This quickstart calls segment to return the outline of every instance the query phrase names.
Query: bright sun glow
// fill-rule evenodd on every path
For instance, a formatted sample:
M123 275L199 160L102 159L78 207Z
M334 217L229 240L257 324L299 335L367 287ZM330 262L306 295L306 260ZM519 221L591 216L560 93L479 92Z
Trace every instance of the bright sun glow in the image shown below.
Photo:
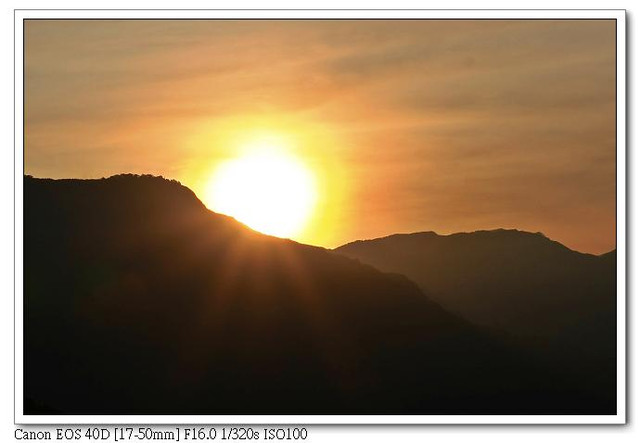
M255 230L279 237L294 237L302 231L311 214L316 201L316 189L313 175L298 159L279 150L264 147L249 152L244 156L225 162L215 171L209 186L207 200L211 209L217 212L230 215Z

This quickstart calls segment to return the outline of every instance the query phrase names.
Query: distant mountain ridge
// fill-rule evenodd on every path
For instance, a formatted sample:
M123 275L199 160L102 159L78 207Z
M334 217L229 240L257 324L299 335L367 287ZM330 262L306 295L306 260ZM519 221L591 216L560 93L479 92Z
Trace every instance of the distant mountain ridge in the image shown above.
M615 252L615 248L603 254L594 254L575 250L570 248L558 241L552 239L542 232L534 232L513 228L497 228L493 229L481 229L470 231L464 231L445 234L440 234L434 231L423 231L404 233L396 233L376 238L355 240L339 247L344 247L348 245L366 243L374 241L378 241L405 237L408 238L422 237L439 238L448 238L452 239L456 238L473 237L488 239L526 238L533 241L539 240L541 244L553 245L559 249L587 256L592 256L596 257L609 254Z
M405 276L388 274L328 250L259 234L230 218L208 211L188 188L160 177L124 175L98 180L53 180L24 177L24 383L25 413L104 414L513 414L615 413L615 391L573 376L451 314L429 299Z
M577 347L597 355L615 355L616 293L616 262L615 251L599 256L574 251L540 233L500 229L488 231L439 235L433 232L394 235L382 238L353 242L335 249L339 253L359 260L387 272L401 273L416 282L428 296L448 309L477 324L490 326L518 336L541 339L543 343Z

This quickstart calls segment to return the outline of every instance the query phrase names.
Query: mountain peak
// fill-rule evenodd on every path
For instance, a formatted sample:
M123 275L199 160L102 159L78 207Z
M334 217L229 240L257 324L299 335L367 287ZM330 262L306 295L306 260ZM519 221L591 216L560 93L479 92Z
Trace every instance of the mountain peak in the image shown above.
M178 181L148 174L138 174L124 173L101 178L81 179L63 179L37 178L30 175L24 175L25 193L29 198L37 198L60 193L69 197L61 202L72 201L90 206L110 206L141 210L152 208L156 210L165 207L176 206L183 210L204 210L204 205L191 190Z
M339 247L335 250L345 250L354 247L375 243L382 243L386 244L398 242L403 243L426 242L430 243L439 242L461 242L470 244L474 243L487 243L495 246L500 245L510 245L515 248L534 244L543 245L548 248L583 254L572 250L560 243L551 239L542 232L532 232L510 228L495 228L497 229L471 231L446 234L440 234L434 231L422 231L410 233L401 233L370 239L353 241Z
M166 178L161 175L126 173L120 173L109 176L97 178L46 178L38 177L28 174L23 175L25 182L51 183L64 184L80 184L92 186L92 184L105 183L113 184L118 183L126 183L131 185L152 184L156 186L169 186L184 189L192 191L178 180Z

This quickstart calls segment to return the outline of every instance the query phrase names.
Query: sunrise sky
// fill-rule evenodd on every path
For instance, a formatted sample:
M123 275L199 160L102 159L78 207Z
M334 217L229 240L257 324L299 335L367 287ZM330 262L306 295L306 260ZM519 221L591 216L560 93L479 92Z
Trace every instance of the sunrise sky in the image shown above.
M221 166L256 145L268 145L299 161L310 173L315 187L314 207L304 227L293 239L332 248L350 241L398 233L433 230L441 234L503 227L542 232L574 249L597 254L615 248L615 20L439 21L435 20L371 21L245 21L211 20L177 21L68 21L29 20L25 27L25 173L39 177L92 178L128 172L161 175L181 181L212 208L210 189Z

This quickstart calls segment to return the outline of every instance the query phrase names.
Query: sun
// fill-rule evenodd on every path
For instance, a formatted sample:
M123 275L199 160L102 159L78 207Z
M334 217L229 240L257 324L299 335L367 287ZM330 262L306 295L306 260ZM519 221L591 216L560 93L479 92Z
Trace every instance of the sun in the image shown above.
M255 230L270 235L287 238L293 238L302 232L310 217L317 199L314 175L299 159L275 147L263 147L251 150L243 155L220 164L213 174L208 187L206 201L208 207L214 211L231 216Z

